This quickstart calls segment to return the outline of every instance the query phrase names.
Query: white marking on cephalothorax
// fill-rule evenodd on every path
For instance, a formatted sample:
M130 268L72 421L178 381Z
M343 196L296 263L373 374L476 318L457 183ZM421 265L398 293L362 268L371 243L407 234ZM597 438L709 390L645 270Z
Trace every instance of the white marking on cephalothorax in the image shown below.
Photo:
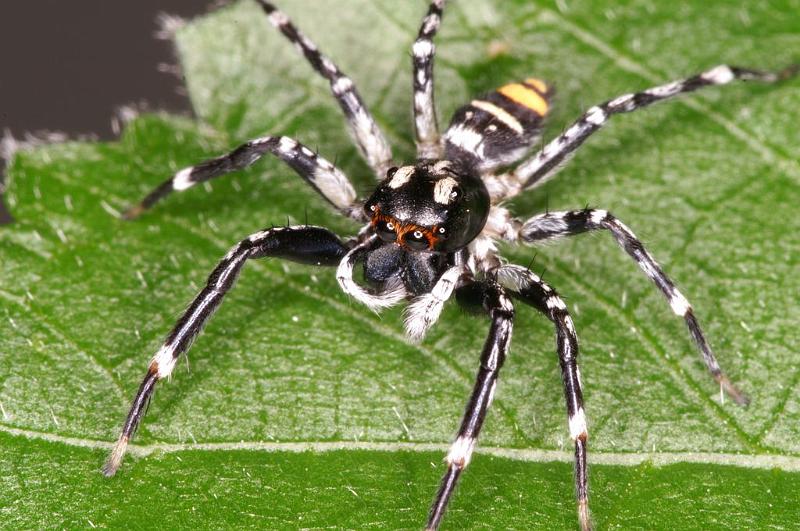
M598 126L602 124L606 121L607 117L606 112L601 108L597 106L592 106L587 112L585 117L586 121L590 123Z
M734 80L735 76L732 70L726 65L719 65L701 74L701 78L715 84L723 84L728 83Z
M395 189L399 188L409 182L411 178L415 171L414 166L405 166L397 169L388 184L389 188Z
M470 461L476 442L474 438L462 436L459 436L452 445L445 459L448 464L463 469L467 467Z
M587 426L584 409L581 406L569 420L569 425L570 437L574 440L578 439L579 437L587 435Z
M436 181L434 188L434 201L441 204L447 205L454 199L455 189L458 185L458 183L453 177L446 177Z
M673 291L670 297L669 303L674 313L679 316L684 317L691 308L690 304L683 294L676 288L673 288Z
M197 183L191 179L191 174L194 167L188 167L179 171L174 177L172 181L172 185L173 189L177 191L181 191L187 189Z
M492 115L503 123L508 127L519 134L523 134L523 128L520 122L512 115L502 108L487 101L481 100L472 100L471 105Z

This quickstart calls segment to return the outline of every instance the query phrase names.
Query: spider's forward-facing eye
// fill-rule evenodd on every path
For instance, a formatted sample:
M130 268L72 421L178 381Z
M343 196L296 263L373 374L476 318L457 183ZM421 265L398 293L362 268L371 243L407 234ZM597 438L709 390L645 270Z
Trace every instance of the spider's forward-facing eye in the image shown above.
M423 231L419 230L413 230L403 233L403 243L409 248L415 250L424 250L431 247L429 240Z
M397 240L396 226L393 222L385 220L380 220L375 223L375 232L383 241L388 242L393 242Z

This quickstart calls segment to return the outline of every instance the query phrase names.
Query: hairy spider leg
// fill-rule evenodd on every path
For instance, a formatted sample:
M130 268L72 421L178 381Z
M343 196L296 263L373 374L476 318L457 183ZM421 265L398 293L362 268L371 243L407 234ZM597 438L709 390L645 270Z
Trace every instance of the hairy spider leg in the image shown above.
M526 221L519 230L519 238L526 243L531 243L579 234L587 231L608 230L617 242L634 260L665 296L675 314L684 319L691 335L698 348L707 367L713 377L738 405L748 405L749 398L733 384L723 372L695 316L691 305L632 231L623 223L605 210L585 209L576 211L553 212L536 216Z
M183 191L195 185L250 166L268 153L279 158L293 169L342 214L360 220L364 215L356 205L356 193L351 183L345 174L331 163L294 139L284 136L264 136L250 141L223 155L183 169L154 189L138 204L128 209L122 217L132 220L174 191Z
M480 357L480 367L477 374L474 388L467 404L465 413L455 441L452 445L446 458L447 468L431 508L425 529L434 530L439 526L458 479L469 463L487 412L493 397L500 369L504 362L509 348L512 334L514 314L513 304L501 286L493 281L478 283L466 284L467 289L474 291L476 287L480 290L476 295L480 299L480 304L491 319L491 327Z
M158 381L170 375L180 355L188 350L193 341L221 303L224 296L233 286L242 268L248 259L276 257L316 266L335 266L350 249L334 234L326 228L311 226L294 226L267 229L253 234L232 248L220 262L208 278L207 284L195 298L170 332L164 343L151 360L147 373L133 401L119 437L103 468L105 476L113 476L120 466L128 444L140 423Z
M343 73L339 69L333 62L319 51L316 45L295 27L287 15L265 0L256 0L267 14L270 21L288 40L292 42L307 60L315 71L329 82L333 94L344 114L361 155L373 170L377 179L382 180L392 165L392 153L388 142L361 98L353 81Z
M657 102L665 100L706 87L726 84L736 80L772 83L788 79L797 75L800 70L800 65L792 65L778 72L767 72L727 65L720 65L686 79L675 81L639 92L623 95L590 108L564 132L546 145L543 149L522 163L513 172L488 179L498 182L493 186L487 185L490 189L497 188L501 184L505 189L502 196L496 199L508 199L527 189L537 186L553 176L583 142L604 125L612 115L632 112Z
M498 270L497 277L499 282L524 302L534 307L550 319L555 326L557 351L561 370L567 409L570 436L575 445L575 480L578 516L582 531L592 529L589 515L588 498L587 449L588 432L584 409L580 375L577 360L579 351L578 340L572 319L564 302L553 289L527 268L515 265L505 265Z
M427 14L422 21L417 38L412 47L413 65L413 106L415 133L418 159L440 159L443 153L439 133L434 100L434 79L433 70L435 51L433 40L440 27L446 0L433 0L430 4Z
M446 302L450 299L459 282L467 275L466 265L457 265L446 270L439 278L430 292L419 296L410 303L404 311L405 318L404 323L406 335L412 342L420 342L428 331L438 320Z

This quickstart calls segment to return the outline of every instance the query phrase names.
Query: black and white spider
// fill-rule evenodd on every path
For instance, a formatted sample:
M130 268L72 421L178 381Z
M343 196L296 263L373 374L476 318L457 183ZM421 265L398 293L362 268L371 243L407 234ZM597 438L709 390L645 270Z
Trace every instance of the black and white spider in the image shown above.
M426 523L429 530L438 528L459 476L469 463L497 383L498 374L508 352L514 318L514 299L533 306L553 322L566 400L569 434L575 445L576 489L579 520L582 529L590 529L586 458L588 434L577 362L578 343L574 325L566 306L555 290L527 268L506 263L496 252L496 240L529 244L596 230L607 230L661 291L675 314L683 318L711 375L739 405L749 401L724 375L686 298L627 226L605 210L588 209L540 214L524 221L514 217L501 203L549 179L577 148L615 114L630 112L699 88L742 80L774 82L797 74L797 65L775 74L722 65L691 77L613 99L589 109L559 136L509 171L538 141L544 117L548 113L552 91L545 82L533 78L505 85L458 108L441 138L434 106L433 83L434 38L440 26L445 0L432 0L413 46L413 111L418 159L409 165L395 166L388 142L364 104L353 82L292 24L286 15L264 0L257 0L271 21L298 49L318 74L327 79L359 149L381 183L366 201L359 200L351 183L339 169L307 147L288 137L268 136L252 140L229 153L179 171L124 215L132 219L171 193L251 165L267 153L282 159L342 214L365 224L357 236L343 240L325 228L305 225L265 229L246 238L228 252L155 354L125 421L122 432L103 469L107 477L115 474L158 381L166 378L228 292L248 258L276 257L319 266L337 266L337 280L345 292L375 311L409 300L404 323L408 337L419 342L438 318L446 302L455 294L460 305L489 314L491 325L481 356L475 384L456 438L446 457L447 468ZM360 264L368 287L355 282L354 268Z

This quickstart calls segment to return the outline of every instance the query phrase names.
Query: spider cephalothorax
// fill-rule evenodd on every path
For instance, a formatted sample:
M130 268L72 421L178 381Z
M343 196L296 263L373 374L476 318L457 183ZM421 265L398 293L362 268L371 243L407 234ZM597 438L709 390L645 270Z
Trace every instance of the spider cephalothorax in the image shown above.
M250 235L230 250L209 277L206 287L197 295L151 361L116 444L103 470L109 476L117 472L129 441L138 426L157 382L170 375L180 354L184 353L233 285L247 260L274 256L317 266L337 266L336 276L342 290L375 311L408 300L405 326L408 337L420 341L454 293L459 304L487 315L492 323L481 356L475 383L458 434L446 458L447 468L426 524L432 530L439 525L458 478L469 463L493 395L510 342L515 313L512 298L539 310L553 323L565 394L569 433L575 445L576 490L579 519L582 529L590 528L586 456L588 433L577 361L578 345L575 327L566 305L553 288L527 268L506 263L497 253L494 240L531 244L597 230L607 230L661 291L675 314L683 318L712 377L741 405L748 400L723 373L689 303L628 227L605 210L588 209L540 214L523 221L498 204L547 180L585 140L616 114L634 111L647 105L707 86L725 84L737 79L773 82L793 76L799 69L795 65L776 74L722 65L688 78L612 99L593 107L539 151L509 171L502 170L520 161L537 141L545 115L549 112L552 89L535 77L504 85L495 91L480 96L458 109L444 134L440 136L433 101L433 39L440 25L445 0L432 0L413 47L413 109L418 161L396 168L390 146L355 88L355 84L278 10L268 1L258 0L271 22L298 48L318 74L327 79L359 149L380 183L372 196L362 203L344 173L307 147L286 136L267 136L249 141L229 153L180 171L124 214L130 220L165 196L250 165L267 152L286 162L340 213L366 224L355 237L343 240L325 228L305 225L266 229ZM361 263L367 285L353 279L354 266Z
M467 246L482 231L488 216L490 205L489 193L480 177L459 169L452 161L423 161L413 165L390 169L385 180L365 203L365 211L377 235L385 242L396 242L403 247L413 250L428 250L440 252L452 252Z

